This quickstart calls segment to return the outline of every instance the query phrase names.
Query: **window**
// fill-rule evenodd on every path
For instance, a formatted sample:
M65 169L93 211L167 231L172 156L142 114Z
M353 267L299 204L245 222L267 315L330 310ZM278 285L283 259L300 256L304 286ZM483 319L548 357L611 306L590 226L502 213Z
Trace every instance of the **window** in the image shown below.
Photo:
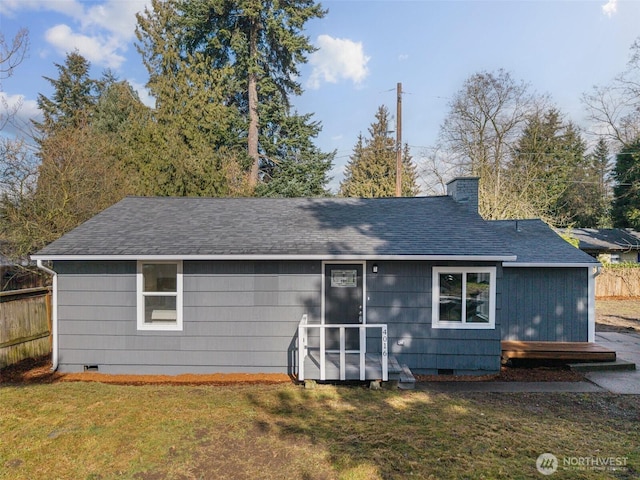
M432 328L472 329L495 329L495 285L496 267L433 267L433 276Z
M138 318L137 325L139 330L182 330L182 262L138 262L137 283Z

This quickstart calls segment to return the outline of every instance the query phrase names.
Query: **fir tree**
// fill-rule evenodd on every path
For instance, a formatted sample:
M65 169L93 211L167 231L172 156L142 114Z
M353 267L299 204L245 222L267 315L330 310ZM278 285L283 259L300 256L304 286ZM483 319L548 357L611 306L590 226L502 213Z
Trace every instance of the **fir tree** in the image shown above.
M345 177L340 186L340 195L348 197L361 197L365 198L378 197L390 197L395 195L396 175L396 160L395 141L390 135L388 109L383 105L378 108L375 116L376 120L369 128L369 139L364 139L360 134L346 169ZM416 181L416 173L407 144L403 148L402 163L403 167L402 178L402 196L414 196L419 190Z
M632 228L640 231L640 138L633 143L623 148L616 156L616 164L614 168L613 175L615 180L614 195L614 200L612 210L612 219L614 227L621 228Z
M90 63L76 51L67 55L64 64L55 64L59 74L57 78L43 77L54 87L54 94L49 98L42 94L38 95L37 104L42 113L44 118L43 122L33 122L40 134L45 136L53 132L53 130L68 127L76 127L85 122L95 106L97 99L98 82L89 77Z

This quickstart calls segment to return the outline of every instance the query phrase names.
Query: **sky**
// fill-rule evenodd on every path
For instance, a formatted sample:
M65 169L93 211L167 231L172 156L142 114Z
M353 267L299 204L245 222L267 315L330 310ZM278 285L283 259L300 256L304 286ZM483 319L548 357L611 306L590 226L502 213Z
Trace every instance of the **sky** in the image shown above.
M418 165L437 143L441 125L449 111L449 103L468 77L481 71L492 72L502 69L530 85L531 91L550 95L555 105L570 120L585 129L590 128L580 98L594 86L606 84L625 69L633 42L640 37L640 0L503 0L499 1L459 0L440 1L432 0L400 1L345 0L320 2L329 12L324 18L312 20L306 25L305 33L318 49L300 69L299 81L304 89L303 95L293 99L294 108L301 114L312 113L323 129L316 143L324 151L337 151L330 188L337 189L359 133L366 135L378 107L385 104L396 121L396 85L402 82L402 140L408 144ZM146 104L154 105L144 86L148 77L135 46L135 14L150 4L150 0L0 0L0 31L9 43L20 27L29 29L30 46L28 56L11 77L2 81L0 98L10 104L21 101L20 115L25 118L38 116L36 101L39 92L50 97L53 88L43 77L57 78L56 64L63 64L67 52L77 50L92 63L92 76L98 78L107 67L134 86Z

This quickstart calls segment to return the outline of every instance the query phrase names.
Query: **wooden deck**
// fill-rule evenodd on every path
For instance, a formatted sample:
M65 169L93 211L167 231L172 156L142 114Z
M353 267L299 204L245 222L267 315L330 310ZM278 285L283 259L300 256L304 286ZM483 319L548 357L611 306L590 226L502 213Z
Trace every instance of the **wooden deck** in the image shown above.
M596 344L587 342L538 342L516 341L502 341L502 356L503 362L512 359L560 360L581 361L594 361L611 362L616 360L616 352Z

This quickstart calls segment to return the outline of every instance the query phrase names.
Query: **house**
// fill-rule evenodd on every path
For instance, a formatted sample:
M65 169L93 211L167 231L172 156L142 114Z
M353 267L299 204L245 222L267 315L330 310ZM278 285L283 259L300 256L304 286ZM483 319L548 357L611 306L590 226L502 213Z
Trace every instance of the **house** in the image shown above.
M597 261L571 246L540 221L487 222L478 215L478 178L460 178L448 183L448 196L370 199L338 198L271 199L263 198L126 198L33 255L40 267L54 274L54 366L67 373L93 368L106 373L166 374L228 372L288 373L306 379L385 379L391 357L417 373L483 374L500 370L501 339L594 341L594 279Z
M602 229L578 228L563 231L567 234L578 240L580 249L598 259L604 263L636 263L640 262L640 232L630 229Z

